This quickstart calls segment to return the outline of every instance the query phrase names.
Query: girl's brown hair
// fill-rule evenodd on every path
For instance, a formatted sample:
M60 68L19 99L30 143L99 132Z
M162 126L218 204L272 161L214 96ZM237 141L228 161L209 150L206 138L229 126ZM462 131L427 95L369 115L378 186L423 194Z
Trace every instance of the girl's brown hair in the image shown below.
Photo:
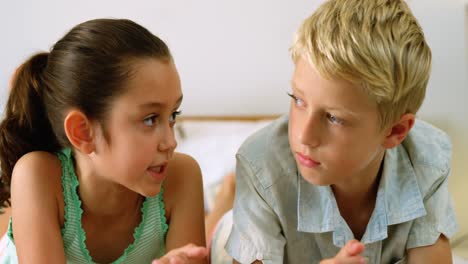
M125 92L124 83L132 76L134 69L131 64L136 60L151 58L168 62L173 59L166 44L143 27L129 20L121 19L95 19L78 25L72 29L52 47L50 53L45 52L34 55L19 67L13 79L10 93L5 110L5 116L0 125L0 207L9 206L11 176L15 163L25 154L32 151L42 151L55 152L70 145L63 128L66 110L72 108L79 109L90 119L104 124L107 112L113 99Z

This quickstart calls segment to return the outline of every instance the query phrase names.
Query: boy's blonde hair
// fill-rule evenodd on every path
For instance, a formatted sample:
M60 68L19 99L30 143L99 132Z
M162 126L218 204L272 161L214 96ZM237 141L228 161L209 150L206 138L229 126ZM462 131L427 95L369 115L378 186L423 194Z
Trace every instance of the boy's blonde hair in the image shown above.
M303 57L313 64L322 76L329 79L344 79L352 82L362 87L371 98L377 102L379 112L380 124L382 128L399 119L404 113L416 113L423 101L431 67L431 50L425 41L423 32L416 19L405 2L400 0L329 0L321 5L312 15L303 22L296 35L291 51L294 62Z

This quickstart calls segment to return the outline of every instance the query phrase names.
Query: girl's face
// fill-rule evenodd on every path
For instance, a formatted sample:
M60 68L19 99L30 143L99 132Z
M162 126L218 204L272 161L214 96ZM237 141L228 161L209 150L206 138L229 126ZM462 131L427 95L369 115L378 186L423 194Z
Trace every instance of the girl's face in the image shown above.
M140 194L144 196L153 196L158 194L166 174L167 165L171 158L177 145L173 129L182 99L181 85L178 73L173 62L165 62L155 59L139 60L134 66L135 73L127 83L126 92L114 101L105 124L105 135L101 129L96 141L96 153L93 158L96 165L95 169L97 174Z
M305 180L316 185L335 185L347 186L358 185L365 180L371 180L376 174L381 162L384 151L383 143L385 136L379 125L377 104L371 101L362 89L346 81L325 79L320 76L315 68L305 59L301 59L297 62L292 82L292 87L289 127L289 142L297 163L298 168Z

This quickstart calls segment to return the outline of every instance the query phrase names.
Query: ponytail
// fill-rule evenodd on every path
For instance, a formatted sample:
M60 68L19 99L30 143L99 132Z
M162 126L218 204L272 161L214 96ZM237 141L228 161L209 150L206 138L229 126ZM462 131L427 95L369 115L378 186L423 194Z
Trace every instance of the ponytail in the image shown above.
M53 153L59 151L61 147L72 146L64 130L64 117L71 108L78 109L90 119L104 125L113 100L126 92L127 86L125 85L135 72L134 61L142 59L157 59L165 62L172 59L169 49L163 41L140 25L132 21L124 19L93 19L80 24L71 29L67 34L53 45L50 53L40 53L33 56L18 69L12 81L12 85L5 111L5 116L0 125L0 208L10 206L10 187L13 168L19 159L28 152L41 150Z
M12 172L17 161L26 153L39 150L52 152L58 150L60 146L57 139L52 130L51 125L47 116L42 98L45 87L42 76L48 60L48 53L40 53L33 56L20 67L15 74L6 107L4 120L0 124L0 208L10 206L10 187Z

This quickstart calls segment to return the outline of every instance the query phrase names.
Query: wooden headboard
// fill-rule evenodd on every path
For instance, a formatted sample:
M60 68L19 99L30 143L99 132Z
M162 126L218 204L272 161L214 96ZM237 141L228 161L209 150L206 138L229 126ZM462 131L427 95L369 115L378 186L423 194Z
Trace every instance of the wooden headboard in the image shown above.
M182 116L178 119L181 121L235 121L248 121L246 122L252 121L273 120L281 116L278 114L276 115L261 115L229 116L214 116L216 115L210 116L197 115L191 116Z

